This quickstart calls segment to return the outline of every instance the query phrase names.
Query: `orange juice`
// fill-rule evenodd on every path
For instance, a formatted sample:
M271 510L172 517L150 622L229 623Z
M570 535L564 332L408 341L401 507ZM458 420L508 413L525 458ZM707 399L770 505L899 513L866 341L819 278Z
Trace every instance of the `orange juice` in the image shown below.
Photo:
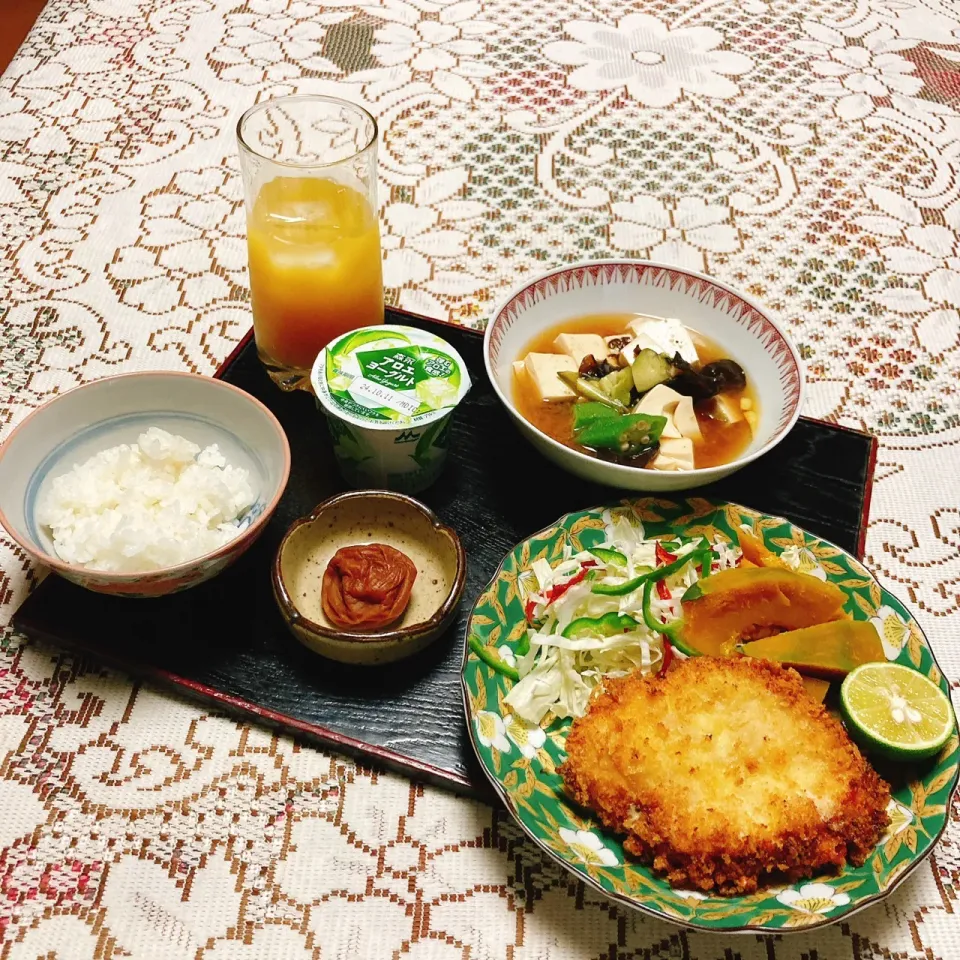
M248 220L248 245L251 294L256 342L261 355L270 365L309 372L316 357L325 345L339 335L360 326L383 323L382 269L377 218L366 197L355 189L329 179L290 176L274 178L261 187Z

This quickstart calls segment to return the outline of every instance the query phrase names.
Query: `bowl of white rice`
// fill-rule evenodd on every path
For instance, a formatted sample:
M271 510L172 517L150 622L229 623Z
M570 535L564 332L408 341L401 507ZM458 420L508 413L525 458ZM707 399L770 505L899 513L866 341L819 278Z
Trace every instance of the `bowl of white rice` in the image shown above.
M231 385L205 376L168 372L141 372L102 379L64 393L26 417L0 446L0 523L34 560L89 590L134 597L155 597L191 587L216 575L246 551L263 531L286 486L290 469L290 447L280 423L260 401Z

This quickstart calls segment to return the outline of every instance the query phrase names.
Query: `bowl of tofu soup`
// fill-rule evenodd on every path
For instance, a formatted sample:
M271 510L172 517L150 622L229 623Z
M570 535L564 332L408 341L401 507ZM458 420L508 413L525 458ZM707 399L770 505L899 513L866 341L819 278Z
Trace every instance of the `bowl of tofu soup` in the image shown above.
M617 488L647 491L683 490L709 483L731 474L771 450L793 427L801 410L804 379L800 356L786 333L764 308L743 293L704 275L651 261L601 260L561 267L516 287L498 304L485 330L484 353L487 372L498 396L523 433L546 457L573 474Z

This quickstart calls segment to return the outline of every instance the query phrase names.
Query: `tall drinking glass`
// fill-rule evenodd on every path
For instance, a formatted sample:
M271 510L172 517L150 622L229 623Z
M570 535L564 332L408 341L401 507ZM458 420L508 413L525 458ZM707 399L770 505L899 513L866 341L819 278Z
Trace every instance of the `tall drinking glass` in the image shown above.
M377 124L370 113L344 100L321 96L291 96L263 102L244 113L236 128L245 197L250 282L255 336L258 353L273 380L284 389L310 388L310 372L315 358L328 342L353 328L383 323L382 271L376 197Z

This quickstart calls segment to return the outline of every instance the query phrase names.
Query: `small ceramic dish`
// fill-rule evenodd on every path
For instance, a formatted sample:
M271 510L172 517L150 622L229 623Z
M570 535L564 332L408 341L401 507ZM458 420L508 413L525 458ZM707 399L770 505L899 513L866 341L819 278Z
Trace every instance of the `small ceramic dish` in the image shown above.
M799 354L784 330L764 308L745 294L703 274L648 261L600 260L568 265L524 281L507 294L493 312L485 331L484 352L486 371L501 402L526 438L544 455L564 469L583 478L617 488L648 491L675 491L709 484L736 471L774 448L789 433L799 416L803 401L804 374ZM519 413L514 399L512 366L535 336L567 320L599 313L675 317L692 330L707 335L741 363L758 396L760 421L752 442L737 459L716 466L680 471L642 469L596 458L560 443L534 426Z
M399 493L377 490L344 492L323 502L308 516L293 522L277 550L272 575L273 591L279 609L293 635L308 648L328 658L351 664L376 665L407 657L425 648L448 627L456 614L465 583L466 565L464 550L455 532L418 501ZM341 547L380 542L404 552L414 563L418 572L407 609L397 623L378 631L351 631L334 626L322 611L321 584L328 562Z
M261 534L275 510L288 481L291 462L288 440L277 418L253 396L228 383L205 376L177 372L147 371L102 378L64 393L27 416L0 446L0 522L29 556L71 581L96 592L131 597L156 597L191 587L215 576L245 552ZM142 432L154 426L184 437L202 447L216 443L229 464L246 469L258 498L240 519L240 532L235 538L211 553L165 568L119 573L90 569L59 559L50 532L37 521L37 504L55 478L103 450L125 443L134 443Z

